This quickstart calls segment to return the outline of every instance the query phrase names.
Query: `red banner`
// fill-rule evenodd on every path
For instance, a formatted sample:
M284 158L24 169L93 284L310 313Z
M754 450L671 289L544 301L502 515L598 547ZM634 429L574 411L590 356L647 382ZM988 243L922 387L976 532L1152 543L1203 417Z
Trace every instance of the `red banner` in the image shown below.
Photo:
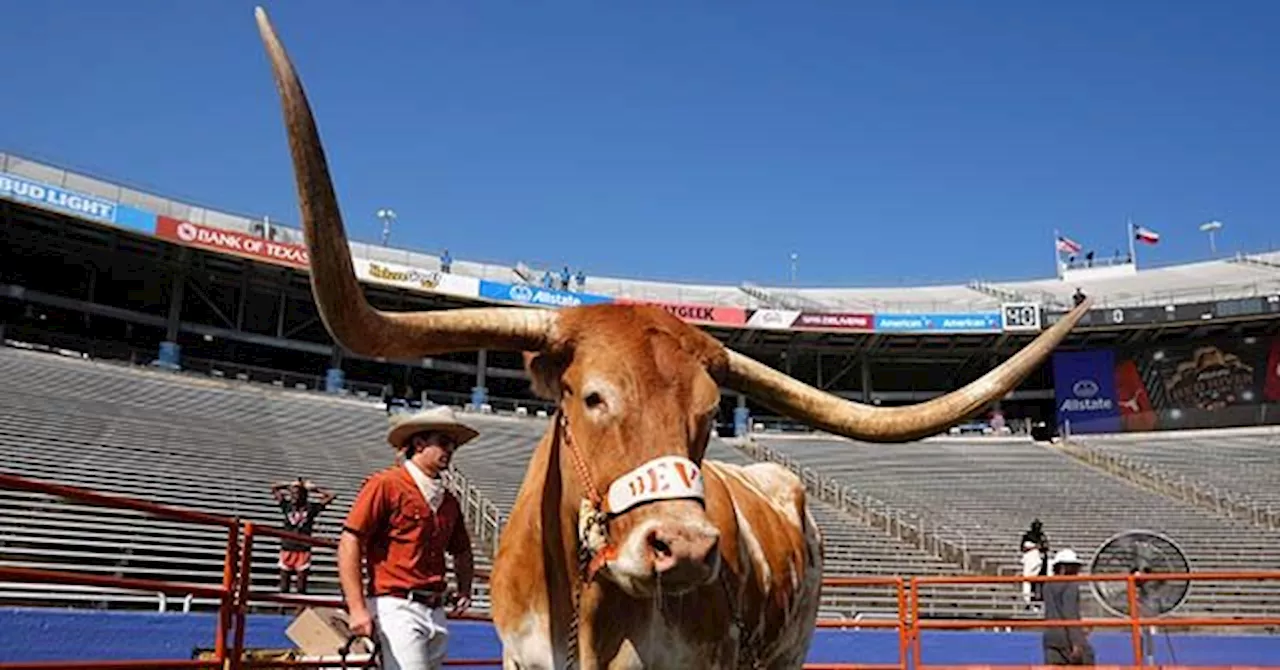
M806 328L844 330L863 330L870 331L874 329L874 315L869 313L836 313L802 312L792 325L792 328Z
M223 252L302 269L309 268L309 256L305 246L279 243L237 231L215 228L178 220L159 215L156 226L156 235L160 238L188 246Z
M714 325L735 326L741 327L745 324L747 319L746 310L742 308L647 301L618 298L616 302L626 304L647 304L660 307L685 321L690 322Z

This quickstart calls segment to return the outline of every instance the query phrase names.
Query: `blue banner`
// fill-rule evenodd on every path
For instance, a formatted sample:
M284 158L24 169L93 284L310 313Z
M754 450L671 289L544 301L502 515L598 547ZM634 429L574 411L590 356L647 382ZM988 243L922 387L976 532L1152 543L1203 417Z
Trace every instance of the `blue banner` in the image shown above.
M515 285L481 280L479 293L480 297L494 300L549 307L569 307L613 302L612 297L590 294L569 292L522 284Z
M1118 432L1121 425L1116 389L1114 352L1110 350L1089 350L1077 352L1056 352L1053 356L1053 369L1056 407L1059 427L1069 420L1071 433Z
M874 320L874 330L882 332L1000 332L1002 328L1001 315L997 312L984 313L954 314L876 314Z
M72 191L9 173L0 172L0 196L12 200L37 204L88 219L115 224L151 234L155 228L156 214L101 198Z

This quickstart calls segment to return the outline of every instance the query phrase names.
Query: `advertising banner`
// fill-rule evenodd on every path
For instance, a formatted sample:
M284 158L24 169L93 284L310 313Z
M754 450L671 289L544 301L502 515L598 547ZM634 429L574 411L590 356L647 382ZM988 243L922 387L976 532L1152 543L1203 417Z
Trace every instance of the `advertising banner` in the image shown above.
M785 330L790 328L801 315L801 311L766 309L753 310L745 324L748 328L768 330Z
M1280 411L1263 412L1260 405L1280 403L1280 337L1238 337L1188 341L1118 353L1114 372L1124 429L1129 431L1227 427L1280 421Z
M358 278L364 281L432 293L472 298L480 297L480 282L478 278L415 268L401 264L386 261L362 259L355 259L354 264Z
M613 302L612 297L558 290L522 284L510 284L481 280L479 286L479 296L486 299L530 305L556 308Z
M792 328L799 329L812 329L850 331L872 331L875 327L875 315L868 313L837 313L801 312L792 324Z
M161 216L157 220L155 231L157 237L188 246L227 253L302 269L309 268L309 256L305 246L279 243L237 231L214 228Z
M84 218L118 225L128 228L150 233L155 226L156 216L149 212L94 196L78 193L48 184L5 172L0 172L0 196L11 200L39 205Z
M874 327L877 332L1000 332L1002 328L1002 318L999 312L956 314L875 314Z
M1115 379L1115 358L1112 350L1088 350L1075 352L1055 352L1052 359L1058 425L1070 422L1070 433L1118 432L1120 425Z
M659 307L686 322L713 325L740 327L747 323L747 312L744 308L679 303L618 298L616 302L623 304L646 304Z

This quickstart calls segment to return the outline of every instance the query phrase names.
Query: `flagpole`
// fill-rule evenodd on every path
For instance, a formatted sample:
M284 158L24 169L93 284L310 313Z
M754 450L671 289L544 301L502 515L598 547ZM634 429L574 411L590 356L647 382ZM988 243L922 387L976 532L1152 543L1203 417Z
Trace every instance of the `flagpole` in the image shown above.
M1058 239L1059 241L1060 234L1059 230L1055 228L1053 232L1054 237L1053 242L1053 247L1055 254L1055 258L1054 263L1056 276L1060 278L1062 277L1062 269L1059 246Z
M1130 216L1127 220L1128 243L1130 255L1130 259L1133 265L1137 268L1135 237L1134 227Z

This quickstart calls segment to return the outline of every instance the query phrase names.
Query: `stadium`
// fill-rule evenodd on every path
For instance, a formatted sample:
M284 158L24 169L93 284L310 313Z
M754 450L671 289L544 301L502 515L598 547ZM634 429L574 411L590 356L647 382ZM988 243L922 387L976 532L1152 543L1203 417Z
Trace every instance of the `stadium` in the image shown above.
M944 435L904 445L871 445L811 432L726 390L708 457L738 463L777 461L802 476L826 544L826 585L810 662L828 667L907 667L905 663L1036 663L1038 633L1009 629L1040 617L1022 601L1017 539L1034 518L1042 519L1055 547L1073 547L1088 559L1107 538L1137 527L1176 539L1197 574L1155 646L1143 650L1161 663L1261 665L1280 656L1280 581L1238 580L1240 572L1280 571L1280 465L1280 253L1263 253L1140 271L1131 261L1059 267L1057 277L1021 282L985 281L913 288L789 289L751 285L698 286L593 276L578 286L547 285L550 268L450 260L411 250L351 243L356 272L372 305L393 311L504 304L540 309L609 302L656 303L746 355L842 397L891 407L936 397L978 378L1065 314L1080 290L1094 305L1048 363L993 408ZM391 463L383 437L389 412L433 404L454 405L483 433L476 446L458 452L449 481L462 500L483 573L552 408L532 395L518 356L495 352L434 357L411 363L365 359L334 346L310 293L307 250L298 228L192 205L7 154L0 154L0 275L2 506L0 668L57 662L192 658L197 649L290 649L285 630L301 605L333 601L339 592L332 548L318 548L309 596L275 594L278 512L270 497L271 482L305 476L338 493L337 503L317 522L317 536L331 541L364 475ZM472 622L459 622L449 656L470 662L497 659L482 579ZM1117 629L1094 631L1100 663L1134 663L1127 619ZM918 632L930 622L966 622L972 633ZM219 613L233 583L248 615ZM1088 598L1085 618L1113 617ZM84 644L57 642L73 627ZM980 636L998 636L1000 642L978 650Z

